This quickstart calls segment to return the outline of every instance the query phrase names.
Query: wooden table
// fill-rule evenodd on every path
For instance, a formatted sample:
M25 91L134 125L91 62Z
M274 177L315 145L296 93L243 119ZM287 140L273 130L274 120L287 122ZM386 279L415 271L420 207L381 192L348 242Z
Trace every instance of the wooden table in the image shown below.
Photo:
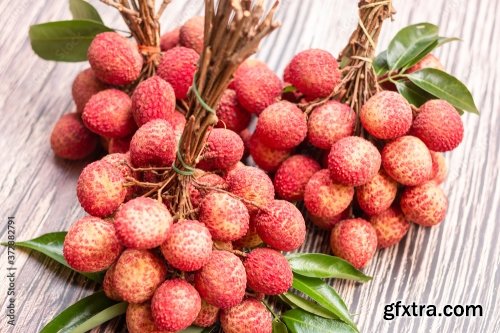
M402 27L411 23L427 21L440 25L442 35L460 37L464 41L446 45L437 52L445 67L470 87L481 111L481 116L464 115L465 137L458 149L445 155L451 171L444 188L449 195L449 209L446 220L438 227L428 229L412 227L405 240L397 246L379 252L366 271L375 280L362 286L337 280L334 285L346 300L362 332L500 332L499 268L500 202L499 180L500 150L500 84L499 47L500 25L494 21L500 16L500 2L493 0L417 0L411 1L393 0L397 13L395 20L384 27L380 45L386 46L391 36ZM15 216L17 240L30 239L47 232L65 230L83 213L75 196L75 183L84 163L67 162L54 158L49 146L50 130L60 115L75 109L69 92L75 74L88 65L47 62L35 56L31 50L27 35L29 24L70 18L67 1L0 1L0 79L0 103L2 111L0 118L0 179L2 218L6 225L8 216ZM38 332L45 323L69 305L94 291L97 286L37 253L17 250L16 310L17 320L15 328L8 326L5 316L7 286L5 282L7 255L2 248L0 297L2 306L1 332ZM283 25L263 45L258 55L280 74L293 54L310 47L322 48L338 54L357 22L355 0L283 0L278 16ZM383 320L384 305L398 300L406 304L464 305L479 304L483 306L483 317L403 317L388 321ZM169 29L202 11L202 1L188 1L174 0L163 17L164 29ZM325 234L310 232L306 251L329 251ZM113 27L125 27L115 10L92 1L99 9L107 24ZM124 331L122 321L115 321L97 331ZM6 240L6 229L4 225L1 239Z

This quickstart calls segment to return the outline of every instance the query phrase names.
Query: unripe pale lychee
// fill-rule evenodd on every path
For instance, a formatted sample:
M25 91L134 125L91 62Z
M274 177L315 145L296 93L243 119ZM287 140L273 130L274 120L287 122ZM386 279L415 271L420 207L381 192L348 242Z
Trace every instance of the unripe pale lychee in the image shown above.
M254 133L251 137L249 141L249 151L252 158L259 168L267 172L273 172L280 166L282 162L290 156L291 150L287 149L282 150L278 149L271 148L262 142L258 136Z
M186 98L188 91L192 84L194 75L196 71L199 58L198 53L190 48L182 47L175 47L163 53L160 63L157 69L157 74L171 85L174 90L177 99L182 99Z
M219 315L220 309L208 303L204 300L202 298L201 308L197 317L193 323L193 325L201 327L209 327L213 325L214 325L217 320Z
M364 219L357 218L355 219L349 219L341 221L334 226L331 234L330 243L333 254L342 258L350 262L355 268L360 269L366 266L373 256L377 248L377 235L373 226Z
M298 201L303 199L306 186L312 176L321 169L320 165L313 159L304 155L294 155L283 162L276 172L274 179L274 183L276 194L281 198L288 201Z
M108 141L107 150L109 154L120 153L127 153L129 150L130 146L131 136L127 137L121 138L112 138Z
M82 115L82 119L85 125L92 131L100 135L108 138L125 137L133 134L137 127L134 121L132 113L132 102L129 96L125 93L116 89L106 89L92 96L86 104Z
M114 274L114 285L116 293L125 301L132 303L142 303L150 299L160 284L165 280L167 271L164 262L158 256L147 250L126 249L119 258L116 264Z
M287 201L281 200L275 200L258 212L255 218L255 223L257 231L262 240L271 247L277 250L286 251L291 251L296 249L302 245L305 240L306 228L304 219L301 213L295 205Z
M230 252L213 250L208 262L202 269L196 272L195 277L195 286L202 298L206 300L208 303L220 308L225 309L230 308L240 303L244 298L247 280L244 266L239 258Z
M122 301L120 296L117 293L114 286L114 276L115 264L112 264L107 270L104 277L102 285L103 286L103 290L106 296L111 299L114 300L118 301Z
M86 128L77 113L69 113L64 115L58 120L53 129L51 134L50 141L51 147L55 155L64 159L75 160L83 159L91 154L95 150L98 140L97 136Z
M72 96L74 101L77 108L77 112L81 114L82 113L87 102L93 95L107 88L107 85L97 79L92 69L88 68L79 73L74 80L72 86Z
M445 179L447 175L448 171L445 158L444 158L443 154L438 152L430 151L432 160L432 171L431 180L435 181L437 184L441 184Z
M259 116L255 132L263 143L272 148L279 149L291 149L299 145L305 138L307 134L307 124L306 115L295 105L286 101L280 101L267 107Z
M236 240L244 236L248 230L249 226L249 215L248 210L242 202L229 194L214 191L208 194L203 200L200 205L199 220L206 225L212 235L213 239L223 241L231 241Z
M217 127L222 128L226 128L236 132L240 132L247 128L249 124L251 119L251 115L239 105L236 95L235 91L227 88L224 92L218 105L216 113L220 122L217 123Z
M347 105L334 100L332 100L322 105L314 108L308 119L308 141L314 146L323 149L330 149L333 143L342 138L353 135L356 116L355 112Z
M201 54L203 49L204 41L204 25L205 21L203 16L196 16L191 18L183 24L180 30L179 40L181 45L192 49Z
M256 292L268 295L278 295L284 293L292 286L293 278L293 274L290 266L286 258L280 252L267 248L258 248L251 251L244 261L244 265L246 270L247 280L248 286Z
M400 207L394 206L378 214L370 217L370 221L375 229L377 236L377 240L378 248L386 248L396 244L405 236L409 229L410 225L399 208Z
M240 304L227 310L222 311L221 316L221 324L225 333L272 333L272 318L271 314L261 302L254 298L250 298L245 300Z
M397 192L397 182L392 179L381 169L378 174L373 177L369 182L361 186L356 189L356 195L359 206L367 215L374 215L382 212L389 208L395 199Z
M421 106L411 128L411 134L422 140L427 146L431 150L439 152L449 151L455 148L459 145L463 138L464 127L460 116L454 107L446 101L442 100L430 100Z
M179 331L184 329L191 325L197 317L201 307L201 300L200 296L194 287L184 280L180 279L166 280L155 292L151 302L151 307L154 320L156 326L161 329L171 331Z
M175 134L172 127L167 120L157 119L144 124L141 128L139 128L132 138L130 146L130 154L132 162L135 167L162 166L170 166L175 159L176 149L177 149L176 144Z
M370 98L363 106L360 113L360 119L363 126L372 136L381 139L394 139L406 134L410 128L412 123L413 117L411 106L403 96L395 92L389 91L381 91Z
M110 153L102 158L101 160L107 162L111 164L120 171L125 180L129 177L134 177L135 174L130 167L131 163L130 155L123 153ZM135 189L132 185L127 188L127 194L125 200L126 202L134 196Z
M90 215L100 217L106 217L112 214L124 200L128 190L123 185L125 180L120 170L111 164L105 161L96 161L86 166L83 170L79 177L77 185L77 196L80 203L84 210Z
M191 203L194 208L198 208L201 202L205 196L214 190L209 187L214 187L221 190L227 190L228 186L226 181L221 177L213 173L204 173L200 175L195 175L195 179L193 181L189 186L189 191L190 199ZM193 184L194 181L197 184Z
M318 49L308 49L295 55L285 69L284 74L284 80L290 83L294 86L310 100L328 96L334 89L340 80L340 72L338 62L329 52Z
M111 266L121 253L122 247L116 235L114 225L96 217L86 216L74 223L70 228L64 239L63 251L64 257L69 265L76 270L84 272L99 272Z
M161 252L170 265L177 269L184 271L194 271L199 269L208 262L212 249L212 238L210 233L206 226L197 221L191 220L181 220L172 226L168 232L166 241L161 246Z
M201 155L201 159L197 166L202 169L207 171L218 170L226 170L233 166L242 158L244 151L244 145L240 136L236 133L230 130L222 128L215 128L210 131L204 150Z
M429 150L421 140L413 136L404 136L386 144L382 151L382 161L383 167L387 174L401 184L412 186L421 184L430 179L432 172L432 159Z
M166 51L177 46L178 46L180 38L180 28L176 28L163 34L160 39L160 45L161 51Z
M158 76L153 76L139 83L132 94L132 111L134 119L139 127L153 119L162 119L169 120L169 119L175 110L175 103L176 103L174 90L170 84Z
M401 197L400 206L407 220L423 226L428 227L436 225L443 221L446 215L448 203L446 195L440 187L433 182L428 182L421 185L413 187L409 187L405 189Z
M137 304L131 303L127 305L126 318L127 329L129 333L173 333L167 331L161 330L154 324L154 320L152 314L151 307L150 303Z
M116 85L123 85L131 83L137 79L141 72L143 64L143 58L138 49L137 45L116 33L117 32L105 32L97 35L92 41L88 49L87 57L92 68L97 78L106 83Z
M444 70L444 67L438 58L432 54L429 53L418 62L407 70L405 73L409 74L425 68L433 68L441 70Z

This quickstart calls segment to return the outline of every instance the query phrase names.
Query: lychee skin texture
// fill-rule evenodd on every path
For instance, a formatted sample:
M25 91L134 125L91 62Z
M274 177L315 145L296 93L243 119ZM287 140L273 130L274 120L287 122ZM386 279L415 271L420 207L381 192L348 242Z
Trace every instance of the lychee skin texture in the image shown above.
M252 158L259 168L267 172L271 172L276 171L283 161L287 159L291 155L291 150L287 149L283 150L271 148L262 142L258 136L254 133L251 137L249 141L249 151Z
M221 190L227 190L228 188L227 182L221 177L216 174L212 173L205 173L199 176L195 176L195 182L202 186L214 187ZM189 189L190 200L193 208L198 208L201 202L205 196L214 190L201 187L198 187L191 182Z
M221 324L225 333L272 333L272 318L271 314L261 302L252 298L250 298L245 300L240 304L227 310L222 311L221 316Z
M437 183L435 184L441 184L446 178L448 171L445 158L444 158L443 154L438 152L430 151L432 160L432 172L431 179Z
M359 218L344 220L336 224L333 229L331 234L330 243L333 254L342 258L350 262L355 268L360 269L366 266L373 256L377 248L377 235L373 226L365 220Z
M310 179L305 187L304 198L304 203L309 213L319 220L329 221L334 219L346 209L351 204L354 194L354 188L351 186L334 183L331 179L329 170L324 169L315 173Z
M264 109L278 100L279 100L282 90L282 83L278 76L272 71L269 68L261 66L252 66L240 72L235 76L232 86L236 92L238 101L245 110L251 113L259 115Z
M132 95L132 111L134 119L138 126L140 126L154 119L163 119L168 120L175 111L175 103L176 103L174 90L170 84L158 76L153 76L142 82L136 87Z
M193 325L201 327L209 327L213 325L214 325L217 320L219 315L220 309L208 303L204 300L202 298L201 303L201 308L199 313L197 317L193 323Z
M341 139L332 145L328 158L328 168L330 171L330 175L333 181L346 185L355 186L359 186L365 184L369 181L376 175L380 168L381 162L381 156L377 148L371 142L359 137L352 136Z
M305 241L306 228L304 219L301 213L295 205L287 201L281 200L274 200L271 204L267 205L264 210L260 210L255 217L256 228L259 235L264 242L274 249L282 251L291 251L300 247Z
M101 160L107 162L111 164L120 171L122 175L125 179L128 177L136 177L135 173L134 173L130 167L131 163L130 156L129 154L121 153L110 153L102 158ZM127 188L127 193L125 198L125 202L129 200L134 196L135 192L135 187L131 186Z
M85 106L82 116L83 123L93 132L108 138L119 138L129 136L135 131L137 127L133 118L132 111L132 102L129 96L125 93L116 89L106 89L92 96Z
M297 146L306 138L307 132L307 124L306 115L295 105L286 101L280 101L269 106L259 116L255 132L263 143L272 148L279 149L291 149Z
M248 58L238 67L234 74L234 77L236 77L243 74L246 70L256 67L264 68L270 70L266 63L260 60L253 58Z
M109 140L107 149L109 154L120 153L126 153L129 151L130 147L131 135L130 137L120 138L112 138Z
M185 115L181 112L177 110L172 113L167 121L170 123L174 130L175 136L176 134L177 141L179 141L185 127L186 121Z
M323 218L315 216L309 213L308 217L313 224L319 228L325 230L332 230L332 229L337 223L350 217L350 211L349 207L345 209L345 210L338 214L330 218Z
M276 172L274 179L275 190L278 196L283 199L289 201L296 201L303 200L306 186L312 176L322 168L314 159L304 155L294 155L283 162Z
M226 170L235 165L242 158L244 151L244 145L240 136L236 133L230 130L221 128L213 128L210 133L207 140L206 145L202 153L202 158L197 166L202 169L207 171L220 170Z
M244 236L248 230L250 217L247 209L243 202L226 193L216 192L211 192L201 202L199 214L199 220L207 226L214 240L223 241L231 241L236 240Z
M183 99L187 97L187 93L193 82L193 78L196 71L199 58L198 53L190 48L182 47L175 47L163 53L160 63L157 69L157 74L171 85L174 90L177 99Z
M77 160L82 159L90 155L95 150L98 140L97 136L86 128L77 113L69 113L64 115L58 120L53 129L51 134L50 141L51 147L55 155L61 158L71 160Z
M411 129L411 134L421 139L427 146L431 150L438 152L443 152L452 150L459 145L463 138L464 127L460 116L453 106L444 100L430 100L421 106Z
M98 79L106 83L114 85L125 85L131 83L137 79L141 72L143 64L143 58L138 49L137 45L114 32L105 32L97 35L92 41L89 47L87 55L90 65Z
M436 225L443 221L446 215L448 205L448 201L446 195L440 187L433 182L428 182L421 185L413 187L409 187L405 189L401 197L400 206L407 220L425 227L428 227Z
M267 295L278 295L284 293L292 286L293 278L293 274L290 266L286 258L280 252L267 248L258 248L251 251L244 261L247 277L247 283L250 288L259 293L263 293Z
M156 326L161 329L171 331L179 331L184 329L191 325L196 318L201 308L201 300L200 296L194 287L183 279L166 280L156 291L152 299L151 306L154 321Z
M394 139L406 134L412 125L413 115L411 106L403 96L395 92L389 91L381 91L370 98L363 106L360 113L360 119L363 126L371 135L379 139Z
M399 208L395 206L396 207L391 207L384 211L376 215L370 217L370 221L375 229L377 236L377 240L378 248L386 248L396 244L405 236L409 229L410 225Z
M190 19L184 23L180 29L180 45L190 48L194 50L199 54L202 52L204 43L204 23L205 21L203 16L195 16Z
M139 128L132 138L130 146L130 153L132 162L135 167L162 166L170 166L175 159L176 149L176 141L175 134L172 127L167 120L157 119L144 124L141 128Z
M165 280L167 271L164 262L157 256L148 250L126 249L122 254L116 263L114 275L114 284L116 292L123 300L132 303L142 303L150 299L160 284Z
M160 39L160 45L161 51L166 51L174 47L178 46L180 37L180 28L176 28L163 34Z
M433 68L441 70L444 70L444 67L438 58L432 54L429 53L417 63L408 69L406 72L408 74L415 72L421 69L428 68Z
M98 217L106 217L112 214L123 202L127 193L127 189L123 186L125 179L118 168L105 161L96 161L86 166L83 170L79 177L77 185L77 196L80 203L84 210L90 215Z
M305 95L308 100L324 97L328 96L334 89L340 80L340 72L338 62L329 52L318 49L310 49L297 53L284 70L284 78L285 82L289 82Z
M198 221L190 220L181 220L172 226L168 232L166 241L161 246L161 252L170 265L177 269L184 271L194 271L199 269L208 262L213 247L212 237L207 227Z
M356 189L356 195L359 206L367 215L374 215L382 212L389 208L395 199L397 192L397 182L392 179L381 169L378 174L373 177L369 182L361 186Z
M113 224L107 222L99 218L90 216L86 216L74 223L70 228L64 240L63 251L64 256L69 265L75 270L85 272L98 272L110 267L120 254L123 248L117 238Z
M342 138L353 135L354 131L356 115L355 112L347 105L333 100L315 108L314 108L308 119L308 132L307 136L310 143L314 146L323 149L330 149L335 142Z
M240 132L247 128L249 124L251 119L251 115L239 105L236 95L235 91L230 89L226 89L223 94L220 101L216 111L219 121L217 124L217 127L222 128L226 128L235 132Z
M72 86L72 96L74 101L77 108L77 112L81 114L83 111L86 104L91 97L95 94L107 88L107 85L98 80L95 75L91 68L87 68L79 73L74 80Z
M421 184L430 179L432 172L432 159L429 151L425 144L419 139L413 136L404 136L386 144L382 151L382 161L383 167L387 174L398 182L404 185L413 186Z
M173 333L163 330L159 330L154 323L154 320L152 315L150 303L137 304L131 303L127 305L126 318L127 329L129 333Z
M105 274L104 279L102 284L105 295L109 298L113 300L120 301L122 301L120 297L116 292L114 285L114 276L115 264L112 264L107 270Z
M202 269L196 272L195 277L195 287L199 292L201 297L211 304L222 309L226 309L234 306L240 303L244 298L247 281L245 269L240 259L235 255L229 252L214 250L212 253L208 262Z

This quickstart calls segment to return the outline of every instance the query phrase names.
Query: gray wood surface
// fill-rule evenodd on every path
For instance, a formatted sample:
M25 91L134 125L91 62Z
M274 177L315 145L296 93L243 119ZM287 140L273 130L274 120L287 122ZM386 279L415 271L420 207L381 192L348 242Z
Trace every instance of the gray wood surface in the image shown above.
M499 268L500 200L499 181L500 149L499 104L500 50L499 44L500 26L495 20L500 16L500 2L495 0L393 0L397 11L394 22L385 25L380 43L386 46L390 37L400 28L410 23L428 21L440 25L442 35L460 37L464 41L446 45L437 52L445 67L470 87L481 111L481 116L464 115L466 127L464 141L455 152L446 154L451 173L444 187L449 196L449 209L446 220L438 227L430 229L412 227L405 240L397 246L378 253L366 272L374 276L374 280L364 285L335 281L334 285L345 299L362 332L500 332ZM7 216L15 216L17 240L30 239L47 232L64 230L83 213L75 196L75 183L84 163L71 163L54 158L48 143L51 128L60 115L74 109L70 94L72 79L86 64L66 64L42 61L32 53L27 35L29 24L70 18L66 0L11 1L1 0L0 5L0 143L0 181L2 222L1 239L6 240ZM94 291L95 285L37 253L17 249L16 312L16 327L8 326L5 316L7 285L5 278L7 255L2 247L0 261L0 301L1 307L0 332L38 332L45 323L70 304ZM283 26L264 43L258 55L280 74L291 56L301 50L311 47L323 48L337 54L345 43L357 20L355 0L283 0L278 16ZM434 304L438 306L480 304L483 308L483 317L400 317L388 322L383 319L384 305L399 300L405 303ZM180 24L202 10L202 0L188 1L174 0L162 19L164 31ZM305 249L309 251L328 251L327 236L311 229ZM125 27L114 10L92 1L101 11L106 23L113 27ZM123 320L116 320L96 331L103 332L124 331Z

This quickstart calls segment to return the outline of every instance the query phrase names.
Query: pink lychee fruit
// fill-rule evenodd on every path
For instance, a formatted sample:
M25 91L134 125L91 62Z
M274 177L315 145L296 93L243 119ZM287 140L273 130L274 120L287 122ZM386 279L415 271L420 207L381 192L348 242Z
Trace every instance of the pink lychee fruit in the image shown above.
M204 41L204 26L205 20L203 16L196 16L191 18L182 25L180 29L180 45L193 49L200 55L203 49Z
M104 279L102 284L104 293L105 293L106 297L110 298L110 299L118 301L122 301L122 300L116 291L114 284L114 278L115 264L112 264L107 270L105 274Z
M294 155L284 161L276 172L274 179L274 183L276 194L281 198L288 201L296 201L303 200L306 186L312 176L321 169L320 164L310 157L303 155Z
M189 186L189 191L190 199L191 203L194 208L198 208L201 202L206 195L211 192L218 189L224 191L228 189L227 182L221 177L216 174L212 173L204 173L200 174L195 174L195 177L193 181Z
M170 115L169 119L167 119L173 128L176 138L177 142L178 142L183 132L185 127L186 121L185 115L181 112L177 110Z
M332 230L333 227L339 222L346 219L350 218L350 209L349 207L345 209L345 210L338 214L330 218L323 218L315 216L309 213L308 217L313 224L319 228L325 230Z
M204 150L201 155L201 159L197 166L202 169L207 171L220 170L226 170L233 166L242 158L244 151L244 145L240 136L236 133L230 130L222 128L215 128L210 131Z
M153 76L141 82L135 89L132 95L132 111L134 119L138 126L140 126L154 119L162 119L169 120L175 110L175 103L176 103L174 90L170 84L158 76Z
M273 331L272 326L272 318L271 314L261 302L253 298L245 299L241 304L221 312L221 324L225 333L270 333Z
M437 183L437 184L441 184L445 179L447 175L448 171L445 158L444 158L443 154L438 152L430 151L432 160L432 172L431 179Z
M110 153L102 158L101 160L109 163L120 171L125 180L129 177L136 177L136 175L130 167L131 163L130 155L123 153ZM134 196L135 192L135 187L129 186L127 189L127 193L125 198L125 202L129 200Z
M410 225L408 221L405 218L399 207L393 206L377 214L370 217L370 221L375 229L377 236L377 240L378 248L386 248L396 244L405 236L409 229Z
M182 47L175 47L163 53L160 63L157 69L157 74L163 79L169 83L173 88L177 99L182 99L186 98L188 91L192 84L194 75L196 71L199 58L198 53L190 48Z
M163 34L160 39L160 45L161 51L166 51L178 46L180 38L180 28L176 28Z
M92 69L88 68L79 73L74 80L72 86L72 96L74 101L77 108L77 112L81 114L83 111L86 104L91 97L97 93L107 88L108 86L102 82L97 79Z
M71 160L77 160L82 159L90 155L95 149L98 141L97 136L86 128L77 113L69 113L64 115L58 120L53 129L51 134L50 141L51 147L55 155L61 158Z
M158 327L154 324L154 320L152 314L151 307L150 303L137 304L131 303L127 305L126 316L126 321L127 329L129 333L173 333L167 331L158 329Z
M248 286L256 292L268 295L278 295L284 293L292 286L293 278L293 274L290 266L286 258L280 252L267 248L258 248L251 251L244 261L244 265L246 270L247 280Z
M421 185L413 187L409 187L405 189L401 197L400 204L402 210L407 220L425 227L428 227L436 225L443 221L446 215L448 205L448 201L446 195L440 187L435 182L428 182Z
M233 76L236 77L243 74L246 70L256 67L263 68L270 70L266 63L258 59L252 58L248 58L242 63L240 65L235 72Z
M199 313L197 317L193 323L193 325L201 327L209 327L215 324L219 316L220 309L208 303L204 300L202 298L201 303L201 308Z
M220 101L217 107L216 113L220 122L217 123L217 127L222 128L226 128L236 132L240 132L247 128L249 124L251 119L251 115L239 105L236 95L235 91L230 89L226 89L222 96Z
M283 161L289 157L291 153L291 149L283 149L285 150L271 148L262 142L258 135L254 133L251 137L249 141L249 151L252 158L259 168L267 172L271 172L276 171Z
M369 182L357 188L356 193L357 201L361 209L368 215L374 215L382 212L389 208L395 199L397 192L397 182L392 179L381 169L378 174L373 177Z

